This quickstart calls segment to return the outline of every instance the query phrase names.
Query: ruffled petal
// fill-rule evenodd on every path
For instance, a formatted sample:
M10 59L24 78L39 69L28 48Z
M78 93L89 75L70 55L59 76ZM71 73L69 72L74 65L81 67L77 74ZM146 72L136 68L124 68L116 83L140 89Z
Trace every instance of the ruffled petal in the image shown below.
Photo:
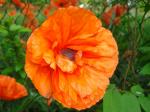
M0 100L13 100L21 98L28 95L26 88L24 86L17 82L16 81L15 79L8 76L2 75L0 75Z
M44 30L45 28L46 35L49 35L49 38L54 40L54 38L57 39L59 38L59 43L60 41L62 45L61 46L65 44L65 45L69 43L68 42L69 40L73 40L77 37L80 35L83 35L79 37L82 38L84 34L85 35L92 35L96 33L99 29L101 27L101 23L91 12L84 9L79 8L75 7L70 7L67 9L61 8L59 9L43 23L41 28ZM73 37L74 39L72 39Z
M52 71L50 67L48 66L43 66L36 64L32 62L31 61L28 56L27 54L26 59L25 70L28 76L32 81L35 87L41 95L47 98L50 98L51 96L52 91L51 88L51 71Z
M51 68L53 68L55 71L56 67L56 62L55 58L54 53L52 50L48 50L48 51L44 53L43 58L47 64L49 64Z
M78 35L85 34L93 34L98 31L98 30L101 26L101 23L99 19L94 16L94 14L87 10L82 8L72 7L70 7L66 9L68 13L71 17L71 33L70 37L74 37Z
M59 54L56 58L56 62L58 67L64 72L72 73L77 67L75 63L67 58L67 57L60 55Z
M92 53L94 57L95 55L96 57L96 55L100 57L111 57L115 55L118 55L118 50L117 45L110 31L105 29L106 28L100 28L100 29L97 34L93 37L89 37L88 39L78 39L77 43L75 39L76 44L73 44L73 42L69 45L67 47L74 50L81 51L82 51L84 56L87 57L85 56L90 57L92 57ZM95 42L96 45L92 44L92 42ZM82 44L79 44L80 43ZM89 55L86 55L87 54Z
M54 98L56 99L65 105L65 106L75 108L79 110L82 109L86 108L91 106L100 100L103 96L108 84L109 84L109 81L107 77L104 76L102 72L98 71L93 68L89 66L84 66L80 68L73 73L72 74L64 73L60 70L53 74L53 78L52 85L56 88L53 88L55 92L53 94Z
M93 67L100 71L104 73L104 75L108 77L109 78L112 76L118 63L118 56L115 56L110 58L104 57L94 59L96 58L84 58L80 59L84 62L83 63Z
M62 36L60 32L61 32L61 30L54 17L52 16L51 16L41 25L40 29L43 36L44 37L48 39L50 44L51 42L52 44L52 48L53 48L57 47L53 45L55 44L53 43L57 43L57 46L59 43L59 46L62 40Z
M53 18L55 18L55 20L57 24L61 30L59 33L61 34L61 43L62 45L66 44L68 40L70 37L71 22L71 16L67 13L66 9L62 8L60 9L59 9L54 13Z
M71 50L72 49L82 52L80 54L81 56L79 57L77 53L76 56L76 62L78 65L82 65L86 64L95 68L102 72L104 72L104 75L108 77L109 79L113 74L115 69L118 63L118 50L117 45L110 31L106 30L105 28L101 28L95 36L90 38L90 37L86 39L82 39L74 40L76 41L68 46ZM95 46L93 43L91 42L95 42ZM77 43L78 42L80 43Z
M45 52L49 49L51 44L50 44L48 40L44 38L42 34L40 33L40 29L36 29L38 30L35 30L29 38L27 42L27 45L28 55L30 55L31 61L35 63L40 64L43 60L43 56L44 52Z

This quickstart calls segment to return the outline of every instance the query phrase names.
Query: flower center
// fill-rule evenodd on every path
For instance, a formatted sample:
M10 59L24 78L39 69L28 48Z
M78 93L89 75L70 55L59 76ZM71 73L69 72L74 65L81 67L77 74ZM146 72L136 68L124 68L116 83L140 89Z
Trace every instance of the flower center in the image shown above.
M67 57L68 58L73 61L75 60L75 54L78 52L76 51L68 48L64 48L66 49L63 49L60 51L62 55Z

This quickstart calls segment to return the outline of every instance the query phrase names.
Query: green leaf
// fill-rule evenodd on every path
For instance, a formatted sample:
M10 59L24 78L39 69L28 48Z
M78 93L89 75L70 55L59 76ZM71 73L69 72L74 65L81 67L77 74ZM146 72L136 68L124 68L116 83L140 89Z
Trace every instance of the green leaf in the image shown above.
M28 95L20 105L21 106L16 107L14 112L20 112L24 110L28 107L32 105L33 105L33 102L34 104L37 99L38 98L42 97L40 96L36 93L30 93L30 95Z
M17 63L15 66L15 71L18 72L19 71L23 68L23 64L21 63Z
M13 67L9 67L5 68L5 69L1 71L1 74L6 74L7 75L13 72Z
M96 111L94 112L103 112L102 107L102 105L100 103L99 106L98 104L94 110Z
M9 17L5 19L5 24L7 27L13 24L14 19L13 18L9 16Z
M37 17L38 20L40 24L43 23L44 19L45 21L45 17L41 12Z
M126 92L126 93L122 95L122 111L119 112L141 112L140 107L140 105L138 101L137 97L132 94L128 92Z
M20 29L22 27L20 25L12 24L9 29L11 31L16 31Z
M20 71L19 73L22 78L24 79L26 77L26 73L24 71Z
M139 62L141 62L137 64L141 65L145 64L150 61L150 51L149 53L145 53L145 54L141 56Z
M146 75L150 75L150 63L149 63L145 65L143 65L145 66L141 69L140 74Z
M108 89L108 90L105 95L103 101L103 112L120 112L121 108L121 95L116 88L112 88Z
M15 21L16 21L16 24L23 24L23 23L25 16L20 13L18 13L18 16Z
M137 96L143 96L144 95L143 92L144 92L143 87L142 89L140 85L135 85L131 87L131 92Z
M148 46L143 46L145 47L140 47L139 50L140 52L145 53L149 53L150 51L150 47Z
M4 28L6 27L0 26L0 36L5 37L8 35L8 31Z
M142 96L138 98L139 101L142 107L145 111L146 112L150 112L150 98Z
M25 33L29 32L30 34L31 30L28 28L26 28L19 25L13 24L12 24L9 29L11 31L16 31L20 33Z
M150 4L148 3L146 3L145 6L144 11L147 12L150 10Z
M21 27L18 32L23 33L30 33L31 31L31 29L23 27Z

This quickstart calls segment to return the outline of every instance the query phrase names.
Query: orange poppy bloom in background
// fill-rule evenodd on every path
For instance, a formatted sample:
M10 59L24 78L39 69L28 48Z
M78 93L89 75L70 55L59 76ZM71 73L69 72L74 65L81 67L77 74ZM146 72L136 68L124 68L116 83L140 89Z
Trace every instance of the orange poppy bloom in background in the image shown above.
M50 12L53 7L52 8L51 4L50 4L44 8L43 13L47 18L50 14Z
M33 11L36 10L37 7L32 5L33 4L27 3L27 4L20 1L22 0L12 0L14 4L18 7L22 9L22 13L27 17L27 19L24 25L24 26L31 29L32 30L33 30L37 27L38 23L38 22Z
M15 9L11 11L7 14L10 16L15 16L16 14L16 10Z
M73 5L71 6L75 6L77 4L78 0L51 0L51 2L52 6L61 7L67 7Z
M0 75L0 100L15 100L21 98L25 96L27 96L28 93L27 92L26 88L24 86L19 83L17 83L15 79L8 76L2 75Z
M118 52L117 45L110 31L106 29L101 26L101 21L92 13L88 10L82 8L72 7L66 8L60 8L52 15L38 28L32 33L27 42L26 57L25 70L28 76L32 81L34 85L41 95L48 99L53 98L60 102L65 106L70 108L74 108L79 110L91 107L93 105L101 99L103 98L104 94L109 83L109 79L113 74L118 62Z
M1 5L5 4L6 1L4 0L0 0L0 6L3 6Z
M127 10L127 7L119 4L116 4L116 5L112 7L112 8L107 11L103 13L102 18L106 25L110 25L111 21L112 21L113 24L118 25L120 22L120 17L124 15L124 14ZM114 14L114 19L113 17Z
M24 8L25 6L25 4L19 0L12 0L13 3L17 6L21 8Z

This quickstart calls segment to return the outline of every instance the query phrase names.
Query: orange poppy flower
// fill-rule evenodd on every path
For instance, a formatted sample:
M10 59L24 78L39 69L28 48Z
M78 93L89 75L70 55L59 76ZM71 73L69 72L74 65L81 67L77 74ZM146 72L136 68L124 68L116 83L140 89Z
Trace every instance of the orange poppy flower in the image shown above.
M0 100L13 100L21 98L25 96L27 96L27 91L24 86L18 83L17 83L15 79L8 76L2 75L0 75Z
M109 83L109 79L112 75L115 69L118 62L118 52L117 45L110 31L102 27L100 20L96 18L93 13L87 10L82 8L72 7L66 8L60 8L52 15L38 28L32 33L27 42L26 57L25 70L28 76L32 81L35 86L41 95L49 99L53 97L55 99L61 103L65 106L70 108L74 108L79 110L83 109L88 108L95 104L103 97L107 87Z
M16 10L13 10L7 14L10 16L15 16L16 14Z
M5 4L6 1L4 0L0 0L0 6L3 6L1 5Z
M50 14L50 10L54 7L50 4L44 8L43 13L47 18Z
M75 6L77 4L78 0L51 0L51 4L57 7L67 7L73 5L71 6Z
M38 20L37 20L33 11L33 10L37 8L31 4L27 4L24 8L22 12L27 18L24 24L24 26L33 30L37 27L38 24Z
M116 4L116 5L112 7L112 8L107 11L103 13L102 17L103 21L107 24L105 25L110 25L111 21L112 21L113 24L118 25L120 22L120 17L127 11L127 7L119 4ZM114 19L113 17L114 14Z
M13 3L17 6L21 8L24 8L25 6L26 5L19 0L12 0Z

